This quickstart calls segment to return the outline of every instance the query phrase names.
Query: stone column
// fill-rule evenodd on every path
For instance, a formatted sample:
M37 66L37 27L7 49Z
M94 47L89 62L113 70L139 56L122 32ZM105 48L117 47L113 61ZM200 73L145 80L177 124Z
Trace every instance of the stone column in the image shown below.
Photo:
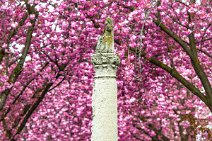
M94 64L95 72L95 78L92 99L93 120L92 121L92 137L91 141L117 141L118 139L118 125L117 120L118 122L117 101L117 90L116 75L117 67L120 62L119 58L116 54L115 55L113 50L114 46L113 47L109 49L107 45L114 45L113 43L111 44L106 41L108 40L104 40L104 35L102 36L103 40L99 42L99 48L92 57L92 63ZM105 38L108 39L109 37Z

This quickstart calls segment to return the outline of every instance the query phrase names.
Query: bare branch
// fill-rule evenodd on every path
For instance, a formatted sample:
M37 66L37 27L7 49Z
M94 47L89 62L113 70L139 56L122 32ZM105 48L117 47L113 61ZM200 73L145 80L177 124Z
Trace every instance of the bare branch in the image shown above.
M162 21L154 19L153 21L156 25L160 27L160 29L166 33L176 41L176 42L180 44L186 53L190 56L191 56L191 53L188 47L187 48L187 43L180 38L177 34L173 32L167 27L162 23Z
M211 58L212 58L212 54L211 54L207 52L202 49L199 49L197 48L198 51L201 52L207 56Z

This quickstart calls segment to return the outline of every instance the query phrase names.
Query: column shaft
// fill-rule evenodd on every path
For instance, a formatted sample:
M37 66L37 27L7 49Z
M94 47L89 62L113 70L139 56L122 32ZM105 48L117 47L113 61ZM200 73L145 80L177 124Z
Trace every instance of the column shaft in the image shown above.
M117 137L118 133L117 128L117 114L118 116L117 109L117 88L116 79L111 77L102 77L98 78L95 78L94 91L92 99L93 101L92 106L93 104L93 118L92 137L92 141L117 141Z

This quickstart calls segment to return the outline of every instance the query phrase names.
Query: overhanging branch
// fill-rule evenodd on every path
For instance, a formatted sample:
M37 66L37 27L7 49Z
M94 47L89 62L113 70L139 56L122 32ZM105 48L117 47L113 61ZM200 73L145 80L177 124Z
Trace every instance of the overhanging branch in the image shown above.
M162 21L154 19L153 21L159 28L160 26L160 29L166 33L178 43L180 44L186 53L190 56L191 56L191 53L188 47L187 46L186 42L181 39L177 34L173 32L167 27L162 23Z

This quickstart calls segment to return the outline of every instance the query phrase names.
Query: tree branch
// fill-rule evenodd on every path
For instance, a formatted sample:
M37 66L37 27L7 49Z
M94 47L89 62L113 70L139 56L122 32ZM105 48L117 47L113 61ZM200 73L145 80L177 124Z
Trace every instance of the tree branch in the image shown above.
M26 114L24 118L21 123L17 129L17 130L14 136L20 133L25 126L25 125L30 117L34 111L39 105L40 103L44 98L49 89L53 84L52 82L50 83L48 83L45 87L38 99L36 101L30 108Z
M205 90L205 92L207 96L207 101L205 101L209 104L207 104L212 111L212 88L209 80L205 72L204 71L203 67L202 67L198 57L196 45L196 40L194 36L194 32L192 32L192 33L188 35L189 40L189 44L191 52L191 56L190 57L191 63L194 69L202 84ZM192 21L194 17L194 15L188 12L189 18L189 22L193 22ZM192 0L191 3L195 3L195 0ZM193 31L193 26L192 29Z
M36 16L34 20L31 20L32 27L31 25L31 28L30 26L27 32L27 35L24 50L23 48L22 56L21 56L19 61L17 65L10 76L9 81L10 82L14 83L21 72L23 67L23 65L25 61L27 55L31 44L32 35L34 28L36 20L38 17L38 13L36 12L34 10L34 13L36 13Z
M35 19L34 19L30 21L32 25L31 28L30 26L27 32L27 38L25 43L25 47L22 53L22 56L21 56L19 61L17 65L13 71L9 78L9 81L10 83L14 83L20 74L22 70L25 60L26 57L28 53L28 51L30 47L32 36L32 35L34 28L37 17L38 19L38 14L35 10L34 8L32 12L32 7L30 12L29 10L28 12L29 14L33 12L36 15ZM0 112L4 106L5 103L11 89L10 87L9 89L8 89L1 93L0 100Z
M166 33L176 41L176 42L180 44L186 53L190 56L191 56L191 53L188 47L187 46L186 42L181 39L177 34L173 32L167 27L162 23L162 21L154 19L153 21L159 28L160 26L160 29Z
M42 90L40 95L39 95L37 99L32 106L28 109L27 108L27 112L26 112L24 117L21 123L20 123L18 128L17 128L16 132L13 136L13 138L22 131L26 124L28 120L33 113L37 108L44 98L47 93L48 93L50 88L52 87L54 83L52 82L50 82L46 84ZM60 76L60 74L57 74L56 78L57 80ZM63 71L66 67L67 66L63 67L61 71Z
M202 49L199 49L197 48L198 51L201 52L207 56L211 58L212 58L212 54L211 54L207 52Z
M167 72L181 83L194 94L200 98L203 102L206 102L207 101L203 94L203 92L202 94L198 88L197 88L191 83L187 80L181 75L180 74L177 70L172 68L165 64L153 57L149 58L145 58L150 62L155 65L161 68Z

